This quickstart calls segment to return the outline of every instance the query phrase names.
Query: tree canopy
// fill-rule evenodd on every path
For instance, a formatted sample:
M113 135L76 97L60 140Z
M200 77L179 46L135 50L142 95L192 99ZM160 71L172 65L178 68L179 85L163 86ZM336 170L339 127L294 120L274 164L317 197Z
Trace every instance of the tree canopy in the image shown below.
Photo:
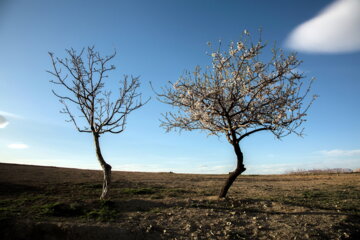
M169 130L205 130L214 135L225 133L229 141L238 141L255 132L266 130L271 131L276 137L280 138L291 133L302 135L302 129L297 129L305 120L306 113L316 95L308 102L304 101L309 92L312 80L304 91L302 79L306 76L297 69L301 63L297 58L296 54L285 55L283 51L275 48L272 49L272 58L267 63L259 58L266 44L260 40L253 44L249 33L245 32L239 42L231 42L227 51L221 51L221 44L218 49L210 54L212 64L203 71L198 65L193 72L187 72L169 87L163 89L163 93L158 94L161 101L176 107L178 111L165 113L162 126Z

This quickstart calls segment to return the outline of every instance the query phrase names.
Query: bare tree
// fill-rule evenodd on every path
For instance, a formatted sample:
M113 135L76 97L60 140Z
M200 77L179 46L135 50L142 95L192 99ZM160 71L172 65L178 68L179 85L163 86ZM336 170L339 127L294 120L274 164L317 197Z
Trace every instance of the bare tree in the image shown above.
M174 84L170 82L170 86L163 88L161 93L157 93L159 100L175 107L177 111L164 114L161 126L165 127L167 131L174 130L206 130L211 135L224 134L229 142L233 146L237 159L237 166L235 171L231 172L220 192L219 197L225 197L230 187L237 177L246 170L243 161L243 154L240 147L240 141L257 132L264 131L271 131L277 138L281 138L289 134L294 133L301 136L303 131L297 131L298 127L305 121L306 112L316 97L314 96L306 102L313 78L304 90L302 79L306 77L297 69L301 63L295 54L285 55L281 49L272 48L272 58L265 62L261 61L259 57L266 44L259 40L254 43L249 33L245 30L239 42L231 42L227 51L221 51L221 42L218 48L210 54L212 59L212 64L203 71L198 65L192 73L187 72Z
M64 106L61 112L69 116L68 121L73 123L79 132L92 133L94 140L97 158L103 170L104 176L102 193L100 199L107 199L109 188L111 181L111 167L104 159L101 152L99 137L105 133L120 133L124 131L128 115L135 110L146 104L148 100L144 103L141 99L141 94L137 92L140 85L139 77L129 77L125 75L124 80L119 82L119 89L118 96L113 99L111 91L105 89L105 81L109 72L115 69L114 65L109 66L109 62L115 57L116 52L109 56L102 57L93 47L89 47L78 53L73 49L66 50L68 57L64 59L54 57L54 54L49 52L53 67L53 71L47 71L56 79L49 82L61 86L64 93L59 93L52 90L54 94ZM75 109L70 107L71 104Z

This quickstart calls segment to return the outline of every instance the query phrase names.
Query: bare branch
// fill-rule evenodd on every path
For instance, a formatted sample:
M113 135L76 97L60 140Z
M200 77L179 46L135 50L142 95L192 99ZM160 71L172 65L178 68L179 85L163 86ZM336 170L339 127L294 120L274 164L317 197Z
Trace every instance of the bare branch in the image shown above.
M53 94L64 104L64 109L62 113L67 114L70 120L79 132L91 132L98 135L108 132L115 133L120 133L124 131L128 114L146 104L149 99L142 103L141 96L137 91L140 86L140 82L139 77L131 77L130 82L127 75L123 81L119 81L119 93L117 97L113 98L111 92L105 90L105 84L104 79L108 77L107 72L114 70L115 66L107 64L116 56L116 51L109 56L102 57L99 53L94 50L94 47L83 48L78 54L74 49L67 49L66 52L70 58L55 58L53 53L49 53L52 63L53 71L46 71L57 79L49 81L58 86L63 86L63 89L67 91L67 94L59 94L52 89ZM70 110L66 102L74 104L78 109L79 117L85 119L84 128L80 128L78 124L75 116ZM67 74L61 73L61 67L63 67Z

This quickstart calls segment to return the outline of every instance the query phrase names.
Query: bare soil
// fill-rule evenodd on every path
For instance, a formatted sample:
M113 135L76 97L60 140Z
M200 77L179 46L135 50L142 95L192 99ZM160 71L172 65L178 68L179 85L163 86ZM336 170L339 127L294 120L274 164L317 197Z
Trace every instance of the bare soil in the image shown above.
M102 171L97 171L8 164L0 164L0 239L177 239L331 239L360 239L360 173L337 174L299 175L244 175L239 177L229 191L227 199L220 200L216 197L227 175L208 175L167 173L113 172L113 182L110 194L112 199L100 202Z

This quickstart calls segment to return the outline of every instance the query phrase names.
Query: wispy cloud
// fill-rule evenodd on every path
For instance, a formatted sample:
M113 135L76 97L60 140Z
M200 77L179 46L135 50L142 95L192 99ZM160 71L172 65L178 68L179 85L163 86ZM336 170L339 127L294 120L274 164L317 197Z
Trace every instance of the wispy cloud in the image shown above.
M5 117L1 115L0 116L0 128L5 128L9 123Z
M14 144L10 144L9 143L8 148L13 149L25 149L29 148L29 146L23 143L12 143Z
M115 170L122 171L128 171L147 172L167 172L171 171L171 169L162 167L157 164L146 164L136 163L132 163L130 164L117 164L113 166L114 171Z
M8 112L4 111L0 111L0 115L11 118L17 118L18 119L22 118L22 117L16 114L15 114Z
M0 128L5 128L9 123L8 118L10 118L21 119L22 117L18 115L8 112L2 111L0 111Z
M206 173L217 174L221 174L228 173L228 172L233 170L234 166L230 165L219 165L211 166L205 165L201 165L199 166L194 168L193 171L197 173Z
M291 48L299 51L325 53L336 53L360 51L360 0L337 0L321 11L318 15L295 28L290 34L286 42L286 45Z
M301 164L291 163L280 163L282 164L276 163L270 163L268 164L250 165L246 166L247 169L245 173L243 174L282 174L290 170L300 169L299 168L300 165L301 167Z
M326 156L331 157L347 157L356 156L360 156L360 149L350 150L345 150L336 149L332 150L326 150L320 151L320 153Z

